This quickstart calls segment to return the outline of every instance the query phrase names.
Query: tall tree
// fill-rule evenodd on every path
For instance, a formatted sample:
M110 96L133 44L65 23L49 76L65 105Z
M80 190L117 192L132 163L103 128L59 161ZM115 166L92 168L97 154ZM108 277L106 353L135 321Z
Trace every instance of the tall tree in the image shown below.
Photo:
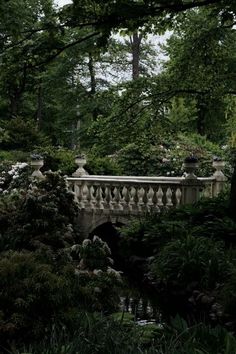
M207 135L211 138L216 138L219 131L216 127L221 123L224 123L227 117L228 96L236 94L235 80L231 80L236 76L236 58L235 54L236 46L236 34L234 29L222 27L220 17L213 17L210 11L201 9L200 11L192 10L183 16L180 16L176 25L174 33L168 41L166 48L166 52L170 59L165 65L173 87L176 91L183 95L192 97L196 101L197 117L197 132L202 135Z

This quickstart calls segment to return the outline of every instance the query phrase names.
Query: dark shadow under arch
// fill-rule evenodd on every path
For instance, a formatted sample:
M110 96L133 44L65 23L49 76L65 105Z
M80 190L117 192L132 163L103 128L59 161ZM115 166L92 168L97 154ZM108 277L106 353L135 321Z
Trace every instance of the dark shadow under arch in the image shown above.
M124 224L118 222L118 223L114 224L111 222L106 222L97 227L89 234L89 238L91 238L95 235L99 237L105 242L106 242L111 250L111 256L115 263L114 262L114 267L118 269L119 269L120 264L119 259L119 252L118 248L119 248L120 233L119 228L123 226Z

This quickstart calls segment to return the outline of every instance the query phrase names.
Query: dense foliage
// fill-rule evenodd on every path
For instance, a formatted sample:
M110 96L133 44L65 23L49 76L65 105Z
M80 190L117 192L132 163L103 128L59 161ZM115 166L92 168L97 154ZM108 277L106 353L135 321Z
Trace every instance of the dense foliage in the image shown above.
M65 327L67 331L76 331L80 311L99 311L103 313L109 313L117 308L118 303L117 290L121 285L120 275L112 267L112 261L109 248L100 239L95 237L92 241L88 240L79 245L80 241L75 219L77 211L73 199L73 194L67 191L65 181L59 174L50 172L43 181L39 182L33 180L25 174L29 167L25 164L20 171L21 175L11 182L6 189L0 203L1 214L0 221L1 228L0 239L0 251L1 255L0 268L0 304L0 330L1 346L6 347L15 341L17 343L26 343L30 341L37 341L42 338L50 338L51 332L55 326L60 330ZM17 189L11 185L16 179L18 183ZM12 174L16 173L16 169L12 169ZM23 175L23 183L19 183ZM96 257L100 251L100 258Z
M145 0L82 0L77 0L60 8L51 0L13 0L0 3L0 270L0 350L16 353L134 353L167 354L202 353L235 353L236 309L236 253L235 248L236 226L236 171L231 168L235 165L236 125L235 76L236 72L235 31L236 6L231 0ZM76 169L73 157L82 151L87 155L86 169L90 174L176 176L183 175L182 163L187 156L198 158L200 165L197 176L211 176L213 172L211 165L213 158L226 160L226 176L233 176L229 204L227 196L162 213L158 218L152 215L142 220L136 220L120 232L117 255L123 271L142 288L147 288L152 295L152 301L162 315L162 323L139 326L132 315L119 312L119 295L126 293L122 273L114 269L111 250L98 236L81 241L77 221L77 207L62 175L71 175ZM33 153L42 155L44 162L42 169L46 178L40 182L32 179L29 155ZM156 44L164 33L163 45Z
M154 216L142 221L136 221L127 228L122 229L121 248L125 255L124 262L129 259L138 260L137 264L133 263L133 269L138 266L139 272L155 290L157 302L166 316L174 315L178 313L185 317L191 323L204 319L210 323L218 323L225 324L235 331L235 299L234 295L235 261L235 249L236 225L234 221L227 216L227 205L224 197L220 197L215 200L200 202L192 207L185 207L178 210L165 213L158 218Z

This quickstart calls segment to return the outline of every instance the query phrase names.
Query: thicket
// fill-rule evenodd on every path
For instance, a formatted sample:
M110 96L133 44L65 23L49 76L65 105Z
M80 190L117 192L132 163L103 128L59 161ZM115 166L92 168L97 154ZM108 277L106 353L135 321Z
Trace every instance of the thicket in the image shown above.
M73 194L67 190L64 178L57 173L49 172L41 183L31 179L31 167L24 163L19 163L14 166L10 165L6 174L2 174L2 186L3 192L0 202L0 339L2 347L13 353L29 352L34 353L74 353L78 352L119 353L194 353L204 352L213 354L227 349L230 354L236 346L234 337L226 330L235 331L236 302L235 293L236 256L235 247L236 225L227 215L226 197L222 196L214 200L206 200L194 205L164 212L158 217L153 215L143 220L135 220L127 229L122 229L119 246L121 258L125 267L142 276L138 281L144 280L146 285L151 286L154 294L154 301L163 316L163 325L150 324L143 327L134 323L133 318L119 312L119 294L123 291L122 275L113 268L112 256L108 245L97 237L82 241L75 223L77 208L73 201ZM212 338L217 338L213 345Z
M227 158L227 149L221 149L213 142L225 147L235 144L236 129L235 114L235 6L227 1L205 1L214 5L197 7L194 1L159 1L160 7L153 6L154 1L106 1L105 12L103 2L94 0L95 8L88 1L78 1L61 9L56 9L51 0L26 0L7 1L1 6L0 137L0 188L2 195L0 202L0 340L2 345L15 346L44 338L42 346L34 342L34 348L26 347L24 352L47 352L130 353L144 352L151 353L235 353L235 338L221 327L211 328L219 323L235 332L235 224L229 216L225 200L208 201L189 208L184 208L135 223L122 234L120 245L125 266L151 286L166 321L171 324L154 333L130 324L128 331L124 319L119 325L106 317L117 308L120 275L112 269L109 248L97 238L82 243L75 225L76 208L62 178L51 172L41 184L30 180L31 168L24 163L32 151L44 155L44 170L50 169L70 175L75 171L74 150L81 145L89 157L87 168L90 174L181 175L183 159L190 154L198 155L201 165L197 175L210 176L213 172L210 166L213 156ZM173 33L164 48L168 60L161 68L155 61L158 51L145 40L147 32L164 33L167 28ZM130 40L122 42L108 36L119 29L130 34ZM236 176L235 171L231 197L231 216L235 218ZM171 321L170 317L181 313L186 320ZM99 312L98 316L82 316L85 311ZM226 173L229 177L233 171L228 164ZM212 326L198 324L203 320ZM63 332L62 338L56 332Z
M38 342L43 338L49 342L55 327L58 332L63 331L73 334L78 328L80 313L88 311L92 312L109 313L116 310L118 305L118 289L121 285L120 274L113 270L110 251L106 244L98 238L81 242L76 225L77 208L73 200L73 194L67 190L64 178L57 173L49 172L44 180L39 182L26 177L28 165L19 170L21 175L11 181L18 180L18 188L13 187L10 182L6 187L0 201L0 315L0 336L1 350L9 348L13 345L20 346L24 344ZM24 183L20 184L22 174Z
M209 176L213 174L212 162L214 158L218 157L226 161L226 165L224 173L230 178L232 174L232 169L230 159L232 155L228 146L220 146L211 142L207 138L196 134L188 135L183 134L171 135L163 134L165 135L156 137L155 141L150 141L148 137L142 138L137 138L136 141L127 144L112 154L108 155L102 153L99 146L95 145L91 150L85 150L87 161L85 168L90 174L101 175L126 175L181 176L183 173L182 164L185 158L190 155L196 156L200 163L197 173L200 176ZM61 147L47 146L34 146L30 151L13 150L0 150L1 170L7 169L11 163L30 161L30 155L33 153L38 153L44 157L44 166L41 171L51 170L56 171L60 170L62 174L71 176L77 167L74 161L77 151Z
M126 264L132 264L131 275L138 267L142 280L148 284L154 292L154 299L160 307L162 314L167 318L179 314L185 318L189 324L201 321L205 321L212 325L221 324L235 332L236 328L235 317L235 295L236 291L235 284L236 258L236 223L228 216L227 197L224 195L212 200L201 201L195 205L182 207L178 209L162 213L159 217L150 216L143 220L136 220L129 226L122 229L120 242L121 256ZM129 261L133 260L133 264Z

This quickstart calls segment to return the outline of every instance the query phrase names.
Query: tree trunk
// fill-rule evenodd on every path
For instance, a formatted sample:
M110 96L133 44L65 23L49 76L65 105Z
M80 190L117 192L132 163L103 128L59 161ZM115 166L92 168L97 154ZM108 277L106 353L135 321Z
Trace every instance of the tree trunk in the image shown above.
M20 82L18 86L9 86L9 90L10 106L10 114L12 118L14 118L18 116L19 112L19 108L21 99L25 89L26 84L27 74L26 63L23 68L22 76L20 80Z
M96 80L95 76L94 61L93 57L91 53L89 53L89 60L88 65L90 76L90 82L91 88L90 92L93 96L96 92Z
M231 180L230 198L229 203L229 213L232 219L236 221L236 160L235 156L236 152L236 149L232 149L232 153L234 158L233 160L234 170Z
M41 83L38 88L37 101L37 105L36 122L37 128L40 129L42 121L42 88Z
M142 35L135 31L130 39L132 55L132 79L134 80L139 78L140 72L140 46L142 38Z
M10 114L12 118L14 118L18 116L19 106L21 95L19 90L17 89L16 88L12 94L10 94Z
M94 99L94 97L96 93L96 80L94 64L94 60L92 54L93 53L89 53L89 60L88 65L90 76L90 96L93 101ZM97 118L98 114L97 110L96 105L93 104L92 113L92 115L94 122Z
M202 96L198 96L200 97L197 97L197 116L198 114L197 121L197 130L198 134L202 135L202 136L206 134L205 123L206 114L207 110L207 105L206 98Z

